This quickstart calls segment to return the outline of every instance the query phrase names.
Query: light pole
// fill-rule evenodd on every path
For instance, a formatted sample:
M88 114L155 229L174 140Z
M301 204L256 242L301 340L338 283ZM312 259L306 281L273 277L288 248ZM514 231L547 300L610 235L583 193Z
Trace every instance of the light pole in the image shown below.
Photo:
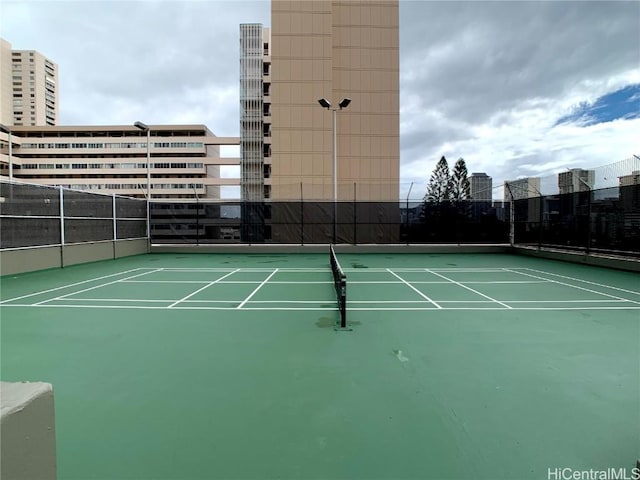
M13 179L13 174L12 151L12 133L10 128L2 124L0 124L0 131L7 133L8 137L8 146L9 168L9 180L12 181Z
M334 207L334 215L333 242L336 243L337 237L337 203L338 199L337 188L337 109L332 107L330 102L326 98L322 98L317 101L322 107L332 111L333 113L333 128L332 126L333 134L333 185L334 193L333 197ZM339 102L339 110L346 108L351 103L351 99L345 98Z
M147 202L146 206L147 220L147 234L148 242L151 243L150 220L150 202L151 198L150 185L151 181L150 166L150 127L147 125L139 121L134 122L134 126L146 133L147 138L146 147L146 197Z

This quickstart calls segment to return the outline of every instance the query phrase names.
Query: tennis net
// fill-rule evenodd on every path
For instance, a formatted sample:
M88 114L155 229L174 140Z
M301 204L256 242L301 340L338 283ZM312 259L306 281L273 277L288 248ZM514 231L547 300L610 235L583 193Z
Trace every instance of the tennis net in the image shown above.
M338 306L340 313L340 328L346 328L346 276L339 263L332 244L330 246L330 263L333 274Z

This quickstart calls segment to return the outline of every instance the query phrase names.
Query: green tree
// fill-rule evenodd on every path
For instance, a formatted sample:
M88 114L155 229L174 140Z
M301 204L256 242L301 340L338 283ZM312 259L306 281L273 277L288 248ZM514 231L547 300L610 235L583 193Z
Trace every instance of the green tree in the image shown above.
M464 159L460 158L456 163L450 178L449 189L450 199L455 202L464 201L470 199L470 183L468 177L468 171Z
M446 158L442 156L431 175L424 201L430 203L440 203L447 202L450 198L450 174L448 164Z

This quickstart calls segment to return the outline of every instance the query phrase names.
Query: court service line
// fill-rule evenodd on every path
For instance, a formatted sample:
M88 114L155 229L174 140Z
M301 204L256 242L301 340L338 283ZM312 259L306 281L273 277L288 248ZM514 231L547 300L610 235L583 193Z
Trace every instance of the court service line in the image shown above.
M427 272L442 278L451 282L452 283L470 291L478 295L494 302L508 309L512 309L513 308L509 305L493 298L476 290L461 283L429 269L425 269Z
M133 303L137 302L144 303L157 303L170 304L175 300L163 299L126 299L104 298L65 298L64 301L69 302L107 302L111 303L122 302L124 303L128 302ZM602 300L511 300L508 302L512 303L550 303L554 304L575 303L596 303L600 304L617 303L627 303L627 300L606 299ZM348 304L420 304L424 303L424 300L348 300ZM323 304L328 302L320 300L261 300L250 302L253 304L285 304L289 303L312 304ZM496 303L492 300L436 300L441 304L459 304L457 303L487 304ZM238 303L243 300L187 300L182 302L189 304L207 303Z
M263 282L258 285L251 294L244 299L244 301L237 306L237 309L241 309L258 291L263 286L269 281L269 279L277 273L279 269L277 267Z
M547 279L534 275L522 272L512 270L504 269L507 271L534 278L545 280L548 282L570 287L581 290L615 299L640 305L640 302L631 300L590 289L551 279ZM605 285L599 285L604 286Z
M8 304L3 307L38 308L86 308L109 309L135 309L166 310L167 307L163 306L121 305L74 305L52 304L41 305L33 304ZM449 307L445 308L425 307L352 307L351 310L364 311L434 311L461 310L506 311L504 307ZM580 307L514 307L511 311L566 311L593 310L636 310L640 311L640 306L584 306ZM272 311L294 310L301 311L335 311L337 307L245 307L243 311L253 310ZM178 306L171 310L214 310L237 311L237 307L193 306Z
M428 301L434 305L439 309L442 309L442 307L423 293L408 282L404 279L395 273L390 269L387 269L387 271L399 279L406 285Z
M120 279L105 283L99 285L76 291L57 297L49 299L39 302L35 303L34 306L39 306L51 301L56 301L72 295L74 295L106 286L117 283L130 278L135 278L162 270L163 269L158 268L150 271L131 276L124 279Z
M527 270L532 271L537 273L546 274L566 279L585 283L606 288L633 294L640 295L640 292L621 288L607 285L585 280L567 276L556 274L549 272L542 271L529 268L524 268Z
M0 304L11 301L18 300L30 297L63 289L79 285L112 277L114 276L127 274L136 271L140 270L145 268L137 268L126 271L99 277L78 282L58 287L37 292L12 298L6 300L0 301Z
M182 302L211 286L219 282L225 278L239 271L239 268L221 277L214 281L210 282L206 285L186 296L181 299L176 301L166 308L172 308Z

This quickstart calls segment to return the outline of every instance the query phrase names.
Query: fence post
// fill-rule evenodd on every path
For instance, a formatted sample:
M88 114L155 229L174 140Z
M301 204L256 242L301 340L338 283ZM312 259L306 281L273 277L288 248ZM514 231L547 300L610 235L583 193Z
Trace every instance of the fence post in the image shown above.
M116 253L117 233L117 219L116 200L116 196L114 192L112 195L112 209L113 231L113 258L115 259L117 258Z
M515 203L513 194L511 190L509 182L505 182L505 186L507 189L511 200L509 207L510 212L509 213L509 241L511 246L513 247L515 243Z
M353 211L353 244L357 246L357 185L355 181L354 184L354 190Z
M300 182L300 239L301 245L304 245L304 207L303 188L303 184L304 183Z
M199 198L197 195L197 191L196 194L196 245L199 246L199 239L200 235L199 228Z
M587 235L587 242L585 254L588 256L590 253L591 244L592 240L592 223L591 219L592 197L592 191L588 185L589 190L588 191L588 197L587 220L587 228L588 226Z
M405 230L406 243L408 246L409 242L409 236L410 238L409 229L410 229L409 225L409 200L412 189L414 182L411 182L411 183L406 199L406 232Z
M538 250L541 250L541 246L543 242L543 221L544 215L543 217L544 209L544 199L542 195L540 193L539 200L539 235Z
M60 225L60 244L61 266L62 269L65 265L64 258L65 234L64 206L64 193L63 187L59 187L59 203Z
M146 197L146 205L147 227L147 253L151 253L151 235L152 237L151 228L151 207L150 198Z

